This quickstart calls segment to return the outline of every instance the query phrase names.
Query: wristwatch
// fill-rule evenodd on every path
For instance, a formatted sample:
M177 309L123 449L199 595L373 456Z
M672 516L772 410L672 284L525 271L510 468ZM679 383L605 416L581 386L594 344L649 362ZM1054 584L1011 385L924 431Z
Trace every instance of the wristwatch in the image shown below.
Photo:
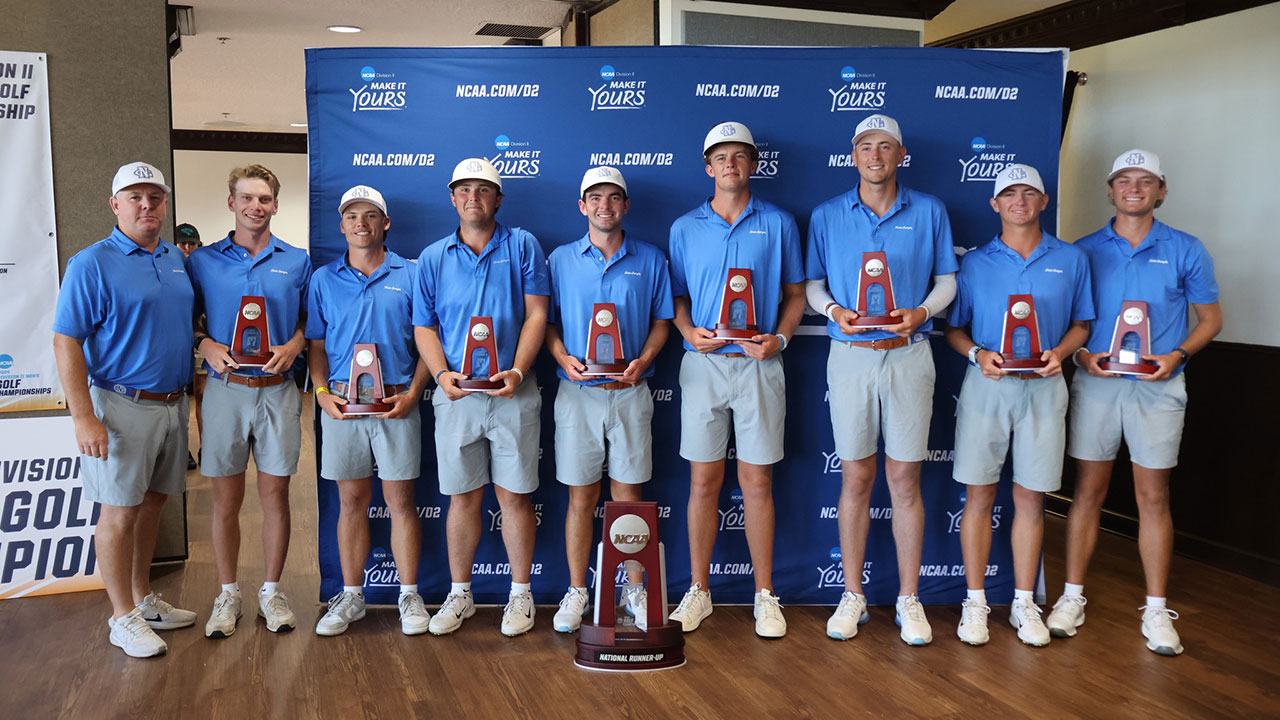
M1178 364L1185 364L1188 360L1190 356L1190 353L1181 347L1176 347L1173 351L1181 354L1181 358Z
M983 348L979 345L975 345L970 348L968 352L968 358L971 363L978 364L977 358L978 354Z

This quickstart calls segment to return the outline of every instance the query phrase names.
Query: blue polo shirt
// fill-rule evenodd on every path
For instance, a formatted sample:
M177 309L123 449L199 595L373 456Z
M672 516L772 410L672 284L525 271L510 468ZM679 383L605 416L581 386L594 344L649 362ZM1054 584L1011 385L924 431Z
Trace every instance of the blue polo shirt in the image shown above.
M1188 332L1188 304L1213 304L1220 298L1212 257L1199 239L1156 220L1148 234L1136 248L1114 232L1112 223L1074 243L1088 255L1093 282L1093 300L1099 318L1093 325L1087 348L1094 353L1110 351L1115 326L1124 300L1147 302L1151 336L1151 353L1168 354L1186 339ZM1184 366L1179 366L1173 374L1180 373Z
M527 231L498 223L492 237L478 256L460 240L456 231L426 247L418 258L418 290L414 306L413 321L416 326L437 327L450 370L462 371L470 317L491 316L500 371L512 367L525 316L524 295L548 296L550 292L546 260L538 241ZM472 369L476 375L491 376L487 358L480 352Z
M551 321L557 324L568 352L581 360L585 358L595 302L615 303L623 353L629 363L641 354L653 320L673 318L673 303L666 258L658 248L650 244L625 237L618 252L606 261L602 252L591 243L588 235L575 242L560 246L550 254L548 262L551 285ZM609 378L594 378L578 384L593 385L612 382ZM655 372L652 363L641 377L649 377ZM569 379L563 369L558 367L557 374L561 379Z
M254 257L249 251L233 243L234 231L225 238L211 245L200 247L193 251L187 262L188 270L195 292L197 314L205 314L208 331L213 340L231 347L242 296L265 296L269 340L271 345L282 345L292 337L296 329L300 312L305 308L307 290L312 268L307 251L290 246L272 234L267 245ZM244 368L235 372L242 375L264 375L260 368ZM205 365L211 378L219 377L206 360ZM299 356L294 365L303 361Z
M346 255L316 270L309 284L305 338L324 341L329 365L329 382L349 382L355 343L375 343L384 385L411 384L418 357L414 337L412 315L417 282L414 264L388 249L383 264L368 278L348 264Z
M669 244L672 292L675 297L690 295L693 325L712 329L718 323L729 268L751 269L756 322L762 334L775 333L778 321L781 285L803 282L805 278L798 230L792 214L752 195L747 206L731 226L711 209L710 200L677 219L671 227ZM727 344L713 352L742 352L741 346ZM685 350L695 350L686 339Z
M949 219L944 204L934 196L911 190L899 184L896 202L882 218L860 201L857 187L818 206L812 213L808 231L808 245L805 263L806 277L811 280L826 280L832 296L842 307L856 308L863 252L882 251L886 253L895 307L916 308L923 302L931 288L933 276L955 273L958 269ZM874 340L895 337L889 330L877 329L854 335L843 334L837 323L827 320L827 335L836 340ZM929 332L933 326L931 317L918 327L919 332Z
M68 261L58 298L52 331L82 341L89 376L107 384L119 384L130 388L165 393L180 389L192 381L192 361L194 292L185 267L183 252L161 239L154 252L148 252L115 227L110 236L80 251Z
M1089 262L1083 251L1044 232L1040 243L1026 260L996 237L991 241L966 253L961 259L957 282L957 296L948 314L948 322L955 327L971 326L970 337L985 349L1000 352L1003 341L1003 328L1010 294L1032 294L1042 351L1055 347L1068 330L1071 322L1093 320L1095 315L1091 292Z

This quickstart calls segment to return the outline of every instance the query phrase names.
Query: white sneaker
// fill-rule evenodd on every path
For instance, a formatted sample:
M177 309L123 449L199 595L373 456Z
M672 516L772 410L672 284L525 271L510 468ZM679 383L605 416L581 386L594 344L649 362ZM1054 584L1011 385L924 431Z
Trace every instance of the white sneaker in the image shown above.
M135 609L118 620L108 619L110 630L109 641L114 645L123 649L128 656L141 658L163 655L167 652L167 645L148 624L139 610Z
M440 607L429 623L429 631L435 635L443 635L451 633L460 628L464 620L471 617L475 614L475 607L472 593L468 591L460 593L450 593Z
M767 589L763 589L755 595L754 602L755 631L758 636L769 638L782 638L786 633L786 622L783 616L779 599Z
M625 607L627 613L634 618L636 628L641 631L647 631L647 590L641 585L627 584L624 589Z
M1052 637L1062 638L1073 637L1085 620L1084 606L1088 603L1082 595L1062 595L1054 605L1046 621L1047 626Z
M932 637L931 627L924 613L924 609L917 596L913 594L896 603L896 611L895 622L900 628L900 636L905 643L914 646L923 646L931 643Z
M1165 607L1158 607L1142 606L1143 613L1142 634L1148 640L1147 647L1155 653L1166 656L1177 656L1184 651L1178 635L1171 622L1179 618L1179 614Z
M702 621L712 614L713 608L709 591L702 589L701 583L695 583L686 593L675 610L670 613L669 618L682 624L682 632L691 632L697 629Z
M559 605L559 609L553 617L553 625L556 632L569 633L577 631L580 627L588 602L588 594L585 589L569 587Z
M143 618L152 629L163 630L187 627L195 623L197 614L192 611L177 608L162 599L159 593L154 592L145 597L143 601L137 604L137 608L141 611Z
M284 632L293 630L296 625L296 618L288 603L287 597L280 590L270 594L258 593L259 607L259 614L265 619L268 630L272 632Z
M432 618L426 608L422 597L416 592L410 592L400 594L398 602L401 626L403 634L412 636L426 633Z
M1020 641L1028 645L1039 647L1047 645L1050 641L1050 634L1041 617L1042 609L1032 601L1020 600L1014 600L1010 608L1010 622L1018 631L1017 635Z
M976 646L984 645L989 641L988 620L990 609L988 605L966 598L962 604L962 615L957 634L960 640L965 643Z
M316 628L316 634L324 636L333 636L340 635L348 629L350 623L364 618L366 613L365 599L361 593L342 591L328 601L328 609L318 622Z
M857 636L858 626L869 621L869 615L866 609L866 601L863 595L845 591L842 595L839 603L833 614L829 619L826 626L827 637L838 640L847 640Z
M501 625L501 633L509 637L517 636L527 632L533 628L535 609L533 598L531 592L525 591L510 594L508 602L504 609Z
M205 628L205 635L209 638L225 638L231 636L236 628L236 624L242 613L242 599L240 594L223 590L215 599L211 613Z

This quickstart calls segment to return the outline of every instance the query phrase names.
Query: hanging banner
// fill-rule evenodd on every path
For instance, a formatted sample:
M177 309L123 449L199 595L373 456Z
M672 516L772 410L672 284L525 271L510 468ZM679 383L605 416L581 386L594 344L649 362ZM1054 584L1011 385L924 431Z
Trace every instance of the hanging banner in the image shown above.
M701 145L708 128L730 119L749 126L761 153L751 192L793 213L804 236L813 207L851 188L859 178L850 158L852 129L870 113L886 113L900 122L908 155L898 176L903 185L941 197L949 211L958 253L984 243L1000 230L989 204L995 174L1010 162L1031 163L1046 179L1051 205L1041 217L1051 233L1055 214L1065 52L997 52L919 48L639 48L325 49L306 51L313 264L320 267L345 253L336 210L342 192L356 184L369 184L384 193L393 224L387 240L392 250L411 258L459 225L446 188L454 164L468 156L485 156L505 180L499 222L531 230L547 251L583 236L587 225L577 206L579 181L587 168L605 163L622 169L632 204L623 224L628 234L666 249L670 224L712 194ZM835 604L844 586L837 527L841 474L832 436L825 372L828 344L821 317L809 315L784 355L787 380L786 457L775 468L776 534L772 583L785 604ZM950 478L955 409L965 362L935 335L932 340L938 373L929 454L923 466L922 491L927 514L919 595L925 604L960 603L965 586L958 532L965 488ZM653 476L643 496L658 502L672 601L680 599L690 579L686 518L690 467L678 454L680 429L679 334L674 331L649 384L654 399ZM555 480L554 433L555 363L543 352L535 371L543 395L541 485L532 498L538 523L532 582L538 603L555 603L569 584L563 543L567 491ZM721 495L719 532L711 565L711 589L717 602L750 603L754 588L741 491L731 461ZM445 537L448 499L437 491L431 405L423 405L423 465L416 489L424 540L419 582L429 604L443 599L449 584ZM893 604L898 588L891 505L882 470L872 498L870 536L861 579L870 603ZM473 568L473 590L481 603L504 603L509 589L509 568L501 539L502 513L490 491L484 501L482 537ZM1007 470L991 520L995 537L986 573L989 599L1008 603L1013 587L1009 534L1013 512ZM371 554L365 573L365 593L375 602L395 603L398 581L390 551L390 520L375 489ZM337 593L341 584L335 533L339 502L333 482L319 481L321 596Z
M81 456L78 451L71 417L17 418L0 420L0 599L99 589L103 586L98 570L94 534L99 512L98 504L84 499L81 478Z
M46 54L0 51L0 177L4 177L8 191L0 194L0 250L0 293L7 307L22 310L0 313L0 413L65 408L65 397L56 371L51 330L58 288L58 266L51 153Z

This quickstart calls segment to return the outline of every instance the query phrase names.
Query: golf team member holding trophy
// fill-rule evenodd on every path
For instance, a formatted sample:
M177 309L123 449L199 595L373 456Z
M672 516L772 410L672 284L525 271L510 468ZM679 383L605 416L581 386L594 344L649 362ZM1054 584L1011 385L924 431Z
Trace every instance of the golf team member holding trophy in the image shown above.
M673 307L666 257L657 247L625 235L621 222L629 209L626 181L619 169L603 166L589 169L582 178L578 207L589 223L585 237L558 247L550 254L551 320L546 329L546 346L557 363L560 381L555 404L556 475L570 490L565 530L570 585L553 620L556 631L573 632L579 628L589 600L587 579L595 510L599 497L603 466L607 458L611 498L616 501L641 501L641 487L652 475L652 429L653 401L646 379L654 374L653 362L667 340ZM635 571L624 591L627 610L644 627L648 599ZM610 351L611 358L601 358L602 347Z
M210 478L214 497L212 537L220 588L205 628L206 637L225 638L233 634L243 609L237 574L240 537L239 513L243 502L249 456L252 451L257 471L257 487L263 513L262 534L265 581L257 597L258 612L272 632L292 630L297 621L279 584L287 554L291 525L289 495L290 478L297 470L301 441L301 396L291 377L295 362L305 347L302 324L312 267L307 251L288 245L272 234L270 224L278 209L280 183L273 172L259 164L232 169L228 179L228 208L234 214L234 229L221 241L193 250L187 264L196 299L196 342L208 371L202 403L201 473ZM238 348L256 343L262 364L248 364Z
M162 509L168 497L185 491L189 408L184 389L191 380L192 315L195 299L180 249L160 239L170 190L158 168L142 161L120 166L113 179L109 204L118 221L110 236L76 253L67 263L52 327L55 357L80 453L85 500L101 504L94 540L103 582L113 609L108 621L110 642L134 658L165 654L168 645L153 630L187 627L197 620L194 612L173 607L150 589L150 569Z
M785 380L780 353L800 322L805 302L801 243L795 221L789 213L752 195L748 179L756 171L759 153L748 127L738 122L725 122L712 127L704 141L705 173L714 180L714 196L672 223L669 242L672 291L675 298L675 324L683 336L685 351L681 366L681 456L691 462L691 481L688 518L692 585L671 616L689 633L713 612L708 584L712 552L718 527L718 506L731 423L735 433L738 477L744 500L746 534L754 570L756 633L763 637L783 637L787 629L778 597L771 592L774 531L772 465L783 458L783 431L786 411Z
M827 624L827 636L841 640L852 638L868 617L861 579L870 520L868 512L877 470L877 440L882 433L885 441L885 473L893 505L893 528L899 573L899 590L895 619L904 643L924 646L932 641L932 631L917 595L925 516L920 494L921 464L927 453L936 369L928 339L933 317L943 314L955 295L956 255L946 208L938 198L901 186L896 172L906 153L897 121L879 113L866 118L854 129L852 157L860 182L851 190L820 205L813 212L809 226L806 291L811 307L828 318L827 333L831 341L827 368L832 424L843 479L838 518L846 590Z
M344 587L331 600L316 627L317 635L332 636L344 633L350 623L366 616L362 586L370 545L368 522L375 464L391 520L391 550L401 582L398 606L403 634L424 634L431 618L416 587L422 538L414 494L414 481L420 473L421 429L419 405L429 377L413 343L412 307L417 285L414 265L384 245L390 223L384 198L376 189L358 184L343 194L339 205L340 227L349 248L343 256L316 271L309 291L306 336L310 341L309 368L319 409L323 440L318 476L336 482L341 508L336 529ZM346 409L357 406L381 405L387 411L372 415L347 415ZM363 386L355 375L374 377L373 387Z
M1043 494L1060 488L1065 440L1065 417L1068 395L1060 364L1085 342L1094 315L1088 263L1083 251L1040 230L1039 219L1049 200L1039 173L1028 165L1010 164L996 176L991 208L1000 215L1002 230L993 240L966 253L961 260L956 300L949 311L946 338L951 347L970 359L957 405L953 478L967 487L960 531L968 591L957 635L966 643L980 646L989 640L984 579L992 539L991 512L1012 433L1014 518L1012 532L1015 591L1010 620L1024 644L1045 646L1051 637L1032 598L1043 538Z
M1074 243L1088 255L1092 275L1094 304L1098 314L1087 345L1074 355L1078 368L1071 387L1071 413L1068 454L1077 459L1077 477L1073 503L1068 516L1065 589L1046 622L1055 637L1072 637L1085 618L1084 577L1096 542L1100 515L1122 435L1130 451L1139 518L1139 547L1145 573L1147 596L1140 628L1150 650L1163 655L1178 655L1183 649L1165 598L1174 534L1169 506L1169 479L1178 455L1185 413L1186 394L1183 368L1188 358L1206 346L1223 328L1213 261L1201 240L1156 221L1153 211L1162 205L1168 189L1156 154L1138 148L1118 155L1107 179L1108 195L1117 213L1106 226ZM1144 351L1136 353L1123 346L1123 338L1130 333ZM1188 304L1196 314L1197 326L1188 333Z
M416 344L439 388L432 394L440 491L450 497L446 531L452 587L429 627L435 635L455 632L475 611L471 585L473 561L482 530L481 509L485 485L492 481L502 513L502 534L512 574L511 590L501 623L502 634L513 636L528 632L534 625L534 606L530 583L536 523L530 495L539 486L537 477L541 399L535 378L529 376L545 332L549 287L545 257L535 236L520 228L510 228L495 221L502 199L502 181L495 167L485 158L465 158L455 167L450 184L450 200L459 215L459 229L425 248L419 258L414 317ZM481 346L488 350L477 360Z

